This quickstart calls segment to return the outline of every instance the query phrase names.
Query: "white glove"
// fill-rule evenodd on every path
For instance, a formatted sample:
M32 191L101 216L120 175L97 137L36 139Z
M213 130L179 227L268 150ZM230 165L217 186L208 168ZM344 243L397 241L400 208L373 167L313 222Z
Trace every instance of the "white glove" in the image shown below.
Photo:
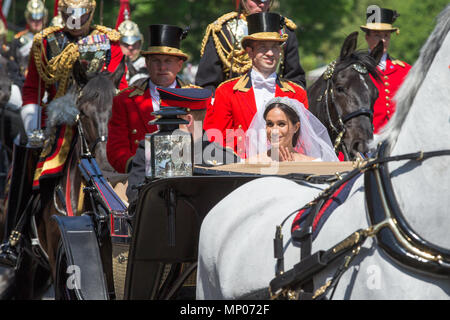
M8 103L14 110L16 110L22 106L22 97L20 89L17 85L13 84L11 86L11 94Z
M38 119L40 119L40 109L39 105L35 104L28 104L24 106L23 106L20 111L24 126L25 131L29 134L36 130L40 129L40 123L38 123Z

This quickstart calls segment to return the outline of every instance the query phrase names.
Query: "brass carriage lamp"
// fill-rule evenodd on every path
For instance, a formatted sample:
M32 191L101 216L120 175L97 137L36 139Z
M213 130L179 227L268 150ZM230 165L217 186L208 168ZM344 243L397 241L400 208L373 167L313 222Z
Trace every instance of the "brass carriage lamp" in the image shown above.
M189 176L193 176L194 156L194 147L193 138L190 132L181 130L179 126L183 124L188 125L189 121L182 119L181 116L186 115L192 110L205 106L209 101L212 94L210 90L193 88L183 88L164 89L158 88L161 97L160 110L151 113L157 118L150 123L158 126L159 130L154 133L146 135L145 140L146 177L152 179L176 177Z

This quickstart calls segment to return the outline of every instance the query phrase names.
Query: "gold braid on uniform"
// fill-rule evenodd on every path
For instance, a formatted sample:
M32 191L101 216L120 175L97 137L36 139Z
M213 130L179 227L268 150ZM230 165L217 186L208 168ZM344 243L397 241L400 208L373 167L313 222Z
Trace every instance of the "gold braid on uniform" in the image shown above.
M49 61L47 59L43 43L43 39L48 37L51 34L62 30L62 27L54 26L44 29L42 33L37 33L34 38L32 52L34 58L37 71L39 75L47 85L53 84L59 81L58 89L55 98L61 97L65 94L67 83L74 64L79 57L78 46L71 42L58 56L54 57Z
M48 61L45 53L45 49L43 43L43 39L48 37L51 34L62 30L64 27L55 26L44 29L42 32L35 35L32 49L32 53L34 58L37 71L40 77L42 78L46 85L50 85L59 82L58 88L55 97L56 98L63 96L66 92L68 83L72 70L74 64L80 56L78 45L74 43L68 44L60 54ZM94 34L98 34L102 33L107 35L110 40L114 42L120 40L120 34L118 31L102 26L94 26Z
M94 29L95 29L93 33L96 34L106 34L108 38L111 42L115 42L119 41L121 36L119 32L117 30L109 28L105 26L98 25L94 25Z
M234 49L232 44L229 41L222 29L223 24L232 19L236 18L238 14L237 12L231 12L224 15L213 23L209 24L202 42L201 51L201 56L203 56L210 34L211 35L218 55L223 64L223 68L225 73L229 72L230 70L234 73L243 74L250 70L252 66L252 63L244 49ZM228 49L223 45L218 36L220 33L226 42Z

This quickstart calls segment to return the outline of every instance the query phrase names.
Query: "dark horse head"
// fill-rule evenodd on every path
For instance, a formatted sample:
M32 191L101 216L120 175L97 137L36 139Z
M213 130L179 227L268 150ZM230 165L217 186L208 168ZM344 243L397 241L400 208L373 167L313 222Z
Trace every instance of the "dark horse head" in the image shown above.
M108 121L111 115L113 99L125 71L125 60L124 58L113 74L106 71L91 75L87 74L84 68L81 64L77 64L74 68L75 79L78 85L81 89L78 100L77 105L80 115L80 120L89 149L92 154L97 160L102 170L113 171L113 169L109 164L106 153L106 144L108 133Z
M371 53L360 51L356 51L358 32L354 32L347 37L342 47L340 57L329 65L326 71L308 90L309 110L327 127L330 137L334 144L336 152L342 151L347 161L353 159L360 153L365 154L369 151L369 143L373 138L373 126L372 121L374 104L378 96L378 91L370 76L371 75L377 82L381 79L376 67L383 55L383 45L381 41Z

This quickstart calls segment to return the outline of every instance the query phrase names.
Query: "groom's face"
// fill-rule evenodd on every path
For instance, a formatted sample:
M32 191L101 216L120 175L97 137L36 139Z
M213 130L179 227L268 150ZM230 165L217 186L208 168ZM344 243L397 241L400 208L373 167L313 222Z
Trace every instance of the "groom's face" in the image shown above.
M260 72L275 72L280 58L281 51L281 47L280 42L274 41L253 41L251 45L245 49L252 61L253 66Z

